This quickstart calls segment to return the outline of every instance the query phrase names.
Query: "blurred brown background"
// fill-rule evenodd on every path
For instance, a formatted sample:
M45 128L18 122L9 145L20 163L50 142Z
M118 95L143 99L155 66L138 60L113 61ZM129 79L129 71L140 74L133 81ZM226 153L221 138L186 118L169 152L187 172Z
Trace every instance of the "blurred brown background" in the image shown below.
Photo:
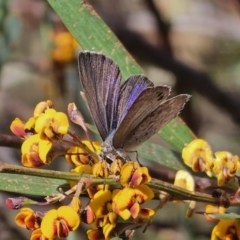
M214 150L227 150L240 156L240 97L239 93L240 87L240 1L236 0L134 0L130 1L126 0L91 0L90 2L98 13L107 23L134 57L144 70L146 75L156 84L167 84L173 86L173 94L184 93L191 93L193 97L181 115L196 135L207 140ZM1 133L10 133L9 126L15 116L25 120L31 116L35 104L44 100L51 99L59 110L66 112L67 103L75 101L80 109L82 102L79 96L80 87L77 70L77 54L80 48L68 32L58 17L44 0L0 0L0 110L1 116L0 129ZM159 215L147 232L143 235L139 229L136 238L146 239L150 237L152 239L209 239L212 226L201 216L195 216L190 220L183 219L187 208L169 204ZM11 222L16 213L6 209L4 203L6 195L1 195L2 204L0 218L0 239L27 239L26 231L22 231ZM20 162L20 152L7 148L1 148L0 155L0 160L15 164ZM54 167L65 169L67 165L58 164ZM83 35L85 29L79 29Z

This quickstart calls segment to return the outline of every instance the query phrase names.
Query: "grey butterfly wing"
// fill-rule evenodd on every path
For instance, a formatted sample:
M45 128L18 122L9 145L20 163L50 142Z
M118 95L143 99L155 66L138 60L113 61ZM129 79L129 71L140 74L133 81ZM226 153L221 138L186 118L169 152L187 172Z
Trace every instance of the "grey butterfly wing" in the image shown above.
M117 108L118 97L120 89L121 79L121 74L118 65L114 61L102 54L88 51L84 51L79 53L79 69L80 81L82 85L91 113L102 139L106 139L109 134L113 128L114 119L116 114Z
M157 109L163 102L165 102L170 93L170 87L163 85L162 86L152 87L153 88L148 88L141 92L141 93L129 109L126 116L118 126L113 138L113 146L116 148L121 148L124 144L127 139L126 137L143 121L146 117L147 116Z
M189 99L191 95L184 94L182 94L168 100L155 109L155 110L148 115L134 128L125 135L125 139L122 140L122 147L126 149L129 148L135 147L140 144L147 140L152 136L158 132L161 128L175 118L183 108L185 104Z
M131 75L121 86L119 96L118 106L116 120L117 118L117 125L116 127L120 125L120 124L127 114L129 109L138 97L146 88L153 87L154 85L148 78L142 75Z

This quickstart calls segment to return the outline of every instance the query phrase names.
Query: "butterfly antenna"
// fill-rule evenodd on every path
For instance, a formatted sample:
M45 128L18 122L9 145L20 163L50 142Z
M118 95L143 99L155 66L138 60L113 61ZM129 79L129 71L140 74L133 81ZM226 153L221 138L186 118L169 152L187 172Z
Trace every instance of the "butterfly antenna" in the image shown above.
M141 167L142 165L139 161L138 155L138 151L134 150L136 151L125 151L128 153L135 153L136 155L136 160L139 164ZM130 157L129 160L131 160ZM128 157L129 157L129 156L128 155Z

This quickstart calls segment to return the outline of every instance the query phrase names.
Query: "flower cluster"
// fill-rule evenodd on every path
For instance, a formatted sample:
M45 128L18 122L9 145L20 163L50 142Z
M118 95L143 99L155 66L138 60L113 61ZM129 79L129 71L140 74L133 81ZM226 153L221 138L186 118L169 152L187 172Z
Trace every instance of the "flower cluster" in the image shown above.
M38 104L35 109L31 118L25 123L17 118L12 122L11 127L12 132L23 140L21 162L25 167L37 168L52 163L59 155L64 156L67 163L72 166L70 177L66 179L70 187L65 193L61 189L58 194L45 197L46 202L42 203L23 197L7 200L6 204L11 208L21 208L15 219L17 225L32 231L31 240L52 240L68 237L70 232L76 230L81 222L92 226L87 232L88 239L93 240L110 239L121 236L125 233L139 227L145 226L145 230L150 223L157 210L161 209L169 200L175 203L185 202L189 204L186 217L191 217L194 211L197 202L196 197L196 186L194 177L188 172L180 170L176 173L174 183L168 188L172 191L167 191L166 182L162 188L158 188L159 181L151 178L147 168L142 166L136 161L127 160L117 155L108 162L102 155L100 142L92 142L82 115L77 109L74 103L68 105L68 116L63 113L55 110L51 101L46 101ZM206 172L208 176L216 176L219 187L234 178L240 167L238 157L224 151L213 153L208 143L201 139L196 139L183 148L182 155L183 161L194 171ZM236 236L239 238L239 220L227 216L221 216L217 219L214 213L225 214L225 207L217 206L207 208L205 215L208 220L216 220L217 224L212 233L212 239L231 239ZM66 198L72 199L70 204L44 212L37 212L25 206L30 204L49 205L61 201ZM78 125L84 130L87 140L83 140L74 132L70 132L68 117L73 122ZM240 189L235 195L227 195L226 202L238 203ZM152 199L158 199L158 205L153 208L147 208L143 204ZM223 203L210 196L206 201L219 204ZM82 207L80 198L87 198L89 202ZM77 180L71 177L77 173ZM193 193L193 199L189 196ZM178 194L182 191L184 195Z
M108 185L101 185L90 187L87 189L90 200L89 204L82 213L82 218L86 223L91 224L92 228L87 233L89 239L110 239L115 236L117 236L127 227L135 226L138 222L140 226L145 222L150 220L154 213L153 209L143 208L141 205L145 202L152 199L154 195L151 189L144 184L151 180L147 168L141 166L135 162L128 162L121 166L122 162L117 159L109 166L105 161L101 161L95 164L97 169L94 174L99 176L103 176L106 174L113 174L114 170L116 170L118 164L118 171L120 179L121 188L117 189L111 190ZM120 219L127 221L124 225L118 221Z
M212 222L216 222L217 223L215 227L213 228L211 236L211 240L215 240L219 239L221 240L230 239L240 239L240 224L239 215L237 215L233 213L230 214L231 217L228 216L228 217L224 219L219 218L216 218L216 214L221 214L224 216L225 211L226 213L226 208L219 206L208 205L206 206L205 215L206 219Z
M202 139L196 139L183 148L182 155L185 164L192 168L193 171L198 172L206 172L207 176L217 175L217 180L218 186L221 186L232 179L234 179L235 175L240 168L239 157L230 153L226 151L221 151L213 153L208 143Z
M51 101L46 101L38 104L35 109L32 117L25 123L17 118L13 121L10 127L11 131L17 136L23 139L24 141L21 148L22 154L22 165L29 167L39 167L46 164L50 164L59 153L52 148L54 142L57 142L61 140L65 134L67 134L69 126L69 122L67 117L64 113L55 111L53 108L53 105Z
M193 171L198 172L205 172L210 177L215 176L217 179L217 185L220 187L224 185L226 187L226 183L235 182L236 175L240 167L239 157L230 153L226 151L220 151L213 153L208 143L202 139L195 139L183 149L182 153L182 157L185 164L192 168ZM219 200L221 204L211 205L207 205L206 209L204 214L207 220L217 223L215 227L213 228L211 236L211 240L239 239L240 239L240 226L239 215L232 213L226 213L226 207L230 205L230 201L234 205L239 203L239 190L238 188L235 194L231 189L232 194L228 193L218 188L215 192L215 197Z
M31 240L54 240L58 238L64 238L68 236L70 231L77 229L80 223L80 218L78 212L75 208L71 206L72 204L68 206L62 206L57 209L52 209L45 213L35 212L29 208L22 208L18 214L16 215L15 220L16 224L22 227L32 231ZM73 198L72 202L76 202L80 207L80 202L78 198Z
M117 222L119 218L129 222L124 227L138 224L140 225L147 221L149 221L154 214L154 210L147 208L143 208L141 205L145 202L152 199L154 196L153 191L149 187L144 184L151 180L147 168L141 167L138 163L130 161L123 165L120 170L120 183L122 188L111 191L106 185L104 189L100 189L93 194L91 193L91 189L88 191L91 198L89 205L89 209L94 215L91 223L93 228L87 232L89 239L100 239L96 236L101 236L105 239L111 239L111 237L118 236L122 230L123 225ZM112 165L116 165L117 159Z
M13 121L11 125L12 132L19 137L24 140L22 147L22 164L27 167L37 168L43 165L49 164L59 155L65 156L66 161L74 167L70 172L82 174L88 174L100 179L112 176L120 183L118 187L112 188L106 184L97 185L90 179L88 183L79 181L68 181L74 195L70 204L56 209L52 209L45 213L35 212L29 208L22 208L16 218L16 223L20 226L32 231L31 240L50 239L54 239L67 237L70 231L76 230L81 221L91 225L92 229L88 230L87 234L89 239L110 239L115 236L119 236L124 230L145 224L148 224L156 212L152 209L143 207L142 204L154 198L154 192L145 184L151 181L151 178L146 167L142 167L138 162L126 161L116 156L116 159L110 163L101 158L101 144L98 142L93 142L89 140L81 140L79 136L69 130L69 123L66 115L55 110L51 101L46 101L38 104L35 109L32 117L25 123L18 118ZM71 120L83 128L87 136L90 136L86 131L84 120L74 104L69 104L68 110L68 114ZM90 200L88 205L82 209L79 198L83 192ZM48 203L53 203L61 200L67 196L67 193L48 199ZM10 200L7 205L11 205Z

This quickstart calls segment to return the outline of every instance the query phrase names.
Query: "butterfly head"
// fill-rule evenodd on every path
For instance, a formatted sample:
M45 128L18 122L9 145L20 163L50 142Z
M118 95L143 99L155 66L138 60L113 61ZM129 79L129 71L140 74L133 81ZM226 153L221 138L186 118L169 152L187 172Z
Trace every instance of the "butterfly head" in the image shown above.
M114 147L113 147L111 142L106 140L106 142L105 140L102 144L102 153L106 155L109 154L114 153L116 151Z
M120 149L115 149L113 146L111 141L105 140L102 144L102 154L103 158L108 159L112 161L113 161L117 158L121 158L123 160L121 161L125 161L130 158L128 156L125 152L124 149L118 148Z

